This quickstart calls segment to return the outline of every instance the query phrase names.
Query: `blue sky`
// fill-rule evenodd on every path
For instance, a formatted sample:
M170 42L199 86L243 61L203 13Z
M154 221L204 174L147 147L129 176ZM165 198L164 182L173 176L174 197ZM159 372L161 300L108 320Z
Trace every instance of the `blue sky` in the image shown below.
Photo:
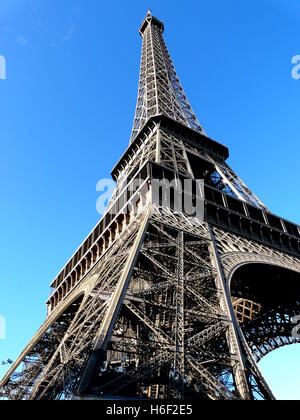
M238 0L183 1L133 0L129 2L92 0L0 0L0 54L5 56L7 64L7 80L0 80L0 184L1 192L0 223L1 241L0 246L1 268L0 314L7 319L7 339L0 342L0 359L15 358L32 336L45 317L45 305L51 281L99 219L96 209L97 181L107 177L129 141L136 100L141 46L138 28L148 8L166 23L165 37L179 75L196 114L209 135L227 145L231 151L230 164L273 212L300 224L299 208L300 204L299 191L300 81L291 78L292 56L300 54L300 5L298 0L254 0L242 2ZM278 397L284 398L288 395L300 399L298 346L275 352L263 361L262 366Z

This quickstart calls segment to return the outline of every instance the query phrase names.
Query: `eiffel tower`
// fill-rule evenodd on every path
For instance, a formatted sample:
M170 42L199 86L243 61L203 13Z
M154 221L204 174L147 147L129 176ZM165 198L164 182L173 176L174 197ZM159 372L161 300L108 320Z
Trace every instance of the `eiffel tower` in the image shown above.
M267 400L275 398L258 367L258 362L268 353L282 346L299 343L299 338L293 337L293 318L300 313L300 231L298 226L271 213L228 165L229 149L207 136L195 115L182 88L163 38L164 24L149 12L139 29L143 42L137 105L130 144L111 174L117 185L105 215L51 284L52 292L47 304L48 312L46 320L0 384L2 398L16 400L102 399L158 399ZM203 217L177 208L177 199L203 205ZM167 188L154 192L155 180L160 180ZM180 190L180 185L189 179L191 187L188 191ZM203 180L202 189L197 181Z

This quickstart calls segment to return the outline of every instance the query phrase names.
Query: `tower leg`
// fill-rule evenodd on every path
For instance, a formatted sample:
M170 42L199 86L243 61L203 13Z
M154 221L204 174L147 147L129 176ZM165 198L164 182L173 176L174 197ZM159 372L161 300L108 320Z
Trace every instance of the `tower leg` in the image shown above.
M220 303L222 309L227 315L230 321L229 330L227 335L229 348L232 355L232 364L236 386L240 394L244 400L251 400L251 394L246 373L246 361L240 343L238 333L239 328L231 301L230 293L227 286L221 264L219 259L218 252L212 228L210 226L209 229L211 238L212 262L217 271L218 285L221 291Z
M104 319L102 323L93 347L92 353L87 363L80 382L79 389L79 395L86 393L89 389L93 377L98 370L103 358L104 353L105 351L121 307L123 303L127 290L129 281L140 250L147 227L151 211L151 206L148 206L148 208L145 212L145 214L129 257L119 282L113 295Z

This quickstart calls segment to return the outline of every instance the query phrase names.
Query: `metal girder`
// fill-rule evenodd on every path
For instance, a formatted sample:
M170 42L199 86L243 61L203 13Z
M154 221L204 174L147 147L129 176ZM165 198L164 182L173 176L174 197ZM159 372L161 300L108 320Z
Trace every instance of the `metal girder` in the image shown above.
M5 399L52 400L91 397L161 398L239 399L275 399L256 362L276 348L300 341L291 337L290 322L300 311L299 294L291 295L286 303L264 302L259 293L235 274L245 265L257 264L273 266L277 270L285 269L300 276L300 258L259 242L256 238L233 233L228 227L214 227L207 222L152 202L152 183L156 166L166 181L173 175L176 180L203 177L206 185L213 193L213 205L221 207L229 201L239 207L246 208L245 202L263 210L264 219L268 210L225 161L225 152L215 145L214 152L197 144L193 136L209 142L183 91L162 36L163 24L148 14L141 28L143 43L138 99L131 144L113 172L114 179L119 180L108 209L115 207L136 178L142 182L136 194L139 204L136 209L132 198L125 204L129 211L125 214L119 209L112 219L108 213L53 283L59 296L44 324L0 383L0 396ZM295 225L292 240L296 242L298 229ZM172 118L165 123L158 114ZM141 178L146 166L147 177ZM216 226L225 226L221 219Z
M184 253L185 250L184 245L184 232L180 231L178 234L178 245L176 254L177 260L176 277L177 275L176 294L176 311L175 334L175 341L176 345L174 365L174 374L178 376L176 383L176 398L184 398L184 385L185 363L185 290L185 283L184 260L185 262Z

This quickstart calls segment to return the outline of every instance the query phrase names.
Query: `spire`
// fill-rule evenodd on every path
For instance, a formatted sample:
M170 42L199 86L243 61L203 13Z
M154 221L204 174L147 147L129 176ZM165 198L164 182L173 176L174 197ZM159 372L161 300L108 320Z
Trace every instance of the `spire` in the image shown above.
M140 33L142 37L145 30L146 30L149 25L149 24L155 26L160 30L163 32L164 30L164 24L160 20L153 16L151 10L148 10L147 14L140 28Z
M174 66L163 37L164 27L163 22L153 16L149 9L140 29L140 33L143 41L140 76L137 105L131 140L132 142L151 116L158 115L165 115L203 134L205 134L190 105L179 80Z

